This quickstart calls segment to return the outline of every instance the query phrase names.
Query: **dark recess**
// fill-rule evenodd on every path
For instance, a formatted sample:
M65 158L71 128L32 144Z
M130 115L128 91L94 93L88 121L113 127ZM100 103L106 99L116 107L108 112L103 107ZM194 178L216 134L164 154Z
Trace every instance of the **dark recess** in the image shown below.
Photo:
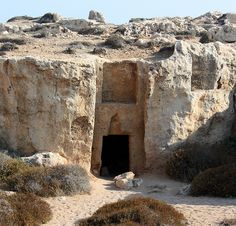
M129 171L129 136L127 135L110 135L108 136L104 136L103 138L102 159L101 176L105 176L104 171L105 170L108 175L106 176L115 176L125 172Z

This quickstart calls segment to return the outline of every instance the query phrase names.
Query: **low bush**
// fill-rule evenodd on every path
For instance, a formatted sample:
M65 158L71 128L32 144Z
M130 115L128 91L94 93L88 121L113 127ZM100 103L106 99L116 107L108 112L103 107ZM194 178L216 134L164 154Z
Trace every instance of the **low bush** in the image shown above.
M52 215L52 212L48 203L45 202L35 195L31 194L16 194L7 196L2 194L0 194L0 226L21 226L30 225L35 226L40 225L47 222L51 219Z
M48 167L32 167L26 170L20 172L10 177L7 181L8 189L19 192L26 193L33 193L42 196L46 197L64 195L72 195L78 193L86 193L90 192L91 188L89 180L89 177L87 173L84 169L77 165L58 165L60 166Z
M191 191L190 193L194 196L208 195L212 196L227 197L236 197L236 163L232 164L229 164L214 168L208 169L205 171L196 176L192 182L191 187Z
M123 200L119 201L115 203L105 205L96 211L93 216L87 219L81 220L83 221L78 222L77 226L97 226L104 225L102 226L119 225L128 225L132 226L139 225L163 225L178 226L185 225L186 221L183 215L177 211L171 206L163 202L149 198L139 197L140 198L135 198Z
M167 174L172 178L186 182L191 182L195 176L206 169L216 167L225 164L236 162L236 156L233 150L235 150L229 145L216 145L211 147L202 147L198 146L194 147L188 147L175 151L167 162L166 169Z
M2 153L0 153L0 184L1 184L5 183L8 179L10 177L17 173L25 171L25 170L30 168L30 166L22 161L18 159L14 159L10 157L9 156Z

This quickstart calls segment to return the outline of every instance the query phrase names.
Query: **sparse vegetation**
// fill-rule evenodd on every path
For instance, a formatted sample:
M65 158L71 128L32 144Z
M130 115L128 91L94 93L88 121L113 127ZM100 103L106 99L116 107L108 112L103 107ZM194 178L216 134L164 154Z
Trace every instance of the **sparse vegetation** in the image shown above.
M140 198L135 198L123 200L119 201L115 203L105 205L96 211L93 216L87 219L78 222L78 226L97 226L104 225L102 226L115 225L133 225L131 226L138 225L166 225L179 226L187 224L184 216L169 205L163 202L149 198L139 197Z
M22 171L12 176L7 180L8 188L11 190L24 193L33 193L42 196L46 197L62 195L72 195L78 193L86 193L90 192L91 188L88 175L84 169L77 165L58 165L60 166L48 167L32 167L24 171Z
M108 38L105 42L105 46L106 45L114 49L124 48L123 47L125 46L126 42L124 38L121 35L115 34L113 35L112 35L109 37Z
M30 166L22 161L18 159L14 159L5 154L1 153L0 154L0 184L6 183L9 178L10 177L17 173L25 171L25 170L30 168Z
M224 197L236 197L236 188L235 190L236 182L236 163L232 164L229 164L214 168L208 169L197 176L196 176L192 182L191 189L191 194L195 196L206 195Z
M17 38L0 38L0 43L10 43L18 45L23 45L27 44L27 41L25 39Z
M48 203L45 202L35 195L31 194L20 194L8 195L0 194L0 226L24 226L28 225L29 226L36 226L45 223L50 220L52 216L52 212Z

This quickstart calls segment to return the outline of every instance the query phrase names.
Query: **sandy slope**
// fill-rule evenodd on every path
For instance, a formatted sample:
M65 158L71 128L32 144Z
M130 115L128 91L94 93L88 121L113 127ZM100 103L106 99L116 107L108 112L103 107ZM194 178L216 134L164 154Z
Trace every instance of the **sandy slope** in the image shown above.
M172 205L184 214L189 221L189 225L198 226L218 225L225 218L236 218L236 199L211 198L205 197L197 197L199 198L176 195L178 189L184 185L183 183L173 181L160 176L145 175L141 177L145 180L143 184L140 188L130 191L124 191L115 188L111 180L107 180L94 178L92 182L93 188L91 195L79 195L71 197L59 197L46 199L51 205L54 215L52 220L46 225L64 226L72 226L78 220L82 218L89 217L95 211L104 204L113 202L131 195L144 195L163 200ZM162 192L148 193L151 189L149 185L165 185L168 187Z

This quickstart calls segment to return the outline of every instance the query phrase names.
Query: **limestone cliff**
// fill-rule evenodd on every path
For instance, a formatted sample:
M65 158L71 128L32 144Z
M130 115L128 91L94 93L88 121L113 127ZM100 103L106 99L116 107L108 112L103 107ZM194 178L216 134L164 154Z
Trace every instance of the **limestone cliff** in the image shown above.
M235 44L235 14L208 13L196 18L184 17L146 19L142 18L131 19L128 24L120 25L107 24L95 20L67 19L58 16L58 20L42 23L37 18L29 19L25 17L13 18L7 23L0 26L0 148L21 152L22 156L38 152L58 152L70 160L81 164L97 174L107 170L103 156L104 143L110 136L124 138L123 147L118 143L105 149L114 157L114 164L121 165L123 160L129 165L125 167L138 173L146 168L162 168L170 152L186 144L201 144L210 145L230 137L235 118L236 51ZM123 148L128 150L125 160L119 159ZM116 159L115 150L118 154Z
M57 152L69 156L71 160L77 160L86 165L90 160L93 133L95 109L96 81L96 76L94 62L82 62L76 63L59 61L41 60L26 57L24 58L0 59L0 128L1 148L6 148L20 151L24 154L29 155L36 152L50 151Z

